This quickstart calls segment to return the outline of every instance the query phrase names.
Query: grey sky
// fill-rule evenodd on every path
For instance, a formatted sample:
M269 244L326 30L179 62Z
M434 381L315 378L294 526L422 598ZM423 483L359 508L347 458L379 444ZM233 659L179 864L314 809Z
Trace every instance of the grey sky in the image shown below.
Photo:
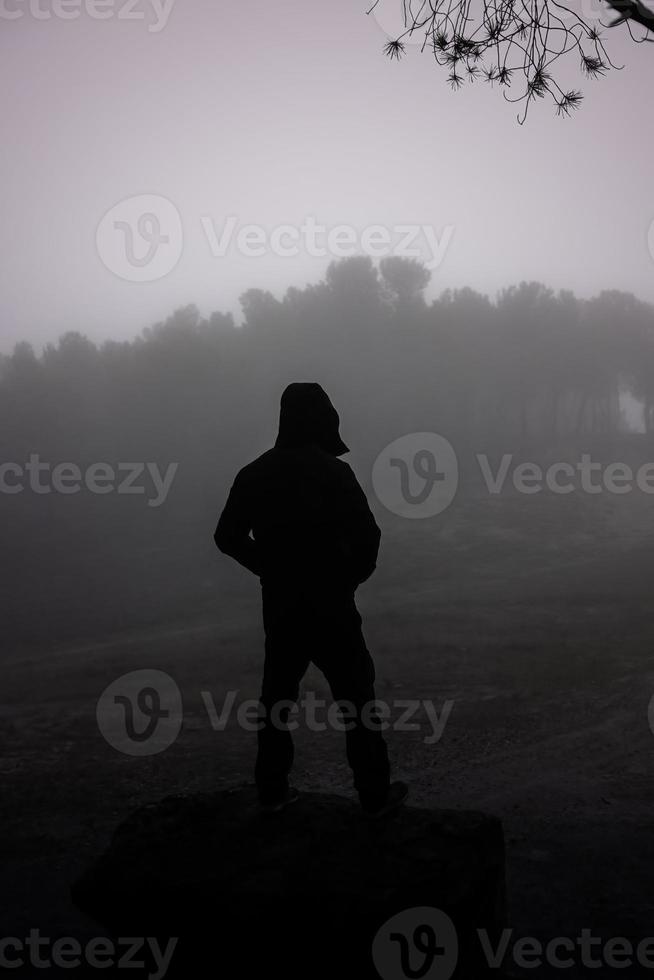
M15 19L0 18L0 65L4 131L0 168L3 220L0 232L0 349L7 351L20 338L40 344L71 328L97 339L129 337L184 303L196 302L204 314L216 309L238 311L238 295L251 285L275 291L321 279L329 259L305 254L245 256L233 244L222 257L212 255L206 223L219 235L227 217L271 230L280 225L301 226L309 216L325 227L348 223L359 233L368 226L426 225L452 236L432 280L431 293L468 284L488 293L527 277L588 294L607 288L623 288L654 301L654 262L648 249L648 229L653 218L651 89L654 78L654 45L632 45L623 27L607 34L610 55L625 68L596 81L580 78L573 55L569 80L587 96L580 110L568 120L557 119L552 103L535 104L523 128L498 90L479 82L453 94L432 58L412 47L398 64L383 57L384 30L358 0L254 0L249 4L202 0L175 0L166 23L149 0L137 0L132 12L144 19L118 19L126 0L106 0L109 19L95 20L83 8L76 19L37 19L26 0L4 0L3 9L22 13ZM172 272L152 282L126 281L110 271L98 255L95 232L104 213L121 200L139 195L162 195L181 215L184 247ZM41 11L52 11L52 0L39 0Z

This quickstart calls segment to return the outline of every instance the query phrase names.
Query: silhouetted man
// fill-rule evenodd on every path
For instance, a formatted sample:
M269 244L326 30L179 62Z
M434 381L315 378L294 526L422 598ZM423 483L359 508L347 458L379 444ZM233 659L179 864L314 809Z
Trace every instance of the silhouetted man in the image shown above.
M335 701L343 705L347 755L362 806L368 814L379 817L403 803L408 791L404 783L390 783L387 749L371 704L374 700L374 666L361 632L361 618L354 602L355 589L375 570L380 533L364 494L349 466L337 458L349 451L339 435L339 417L325 391L317 383L293 383L282 394L279 433L274 447L238 472L214 535L216 546L261 578L265 640L265 662L261 698L262 712L255 775L261 806L275 812L297 799L297 792L289 787L288 777L293 761L293 741L286 725L291 708L297 700L301 680L311 661L325 674Z

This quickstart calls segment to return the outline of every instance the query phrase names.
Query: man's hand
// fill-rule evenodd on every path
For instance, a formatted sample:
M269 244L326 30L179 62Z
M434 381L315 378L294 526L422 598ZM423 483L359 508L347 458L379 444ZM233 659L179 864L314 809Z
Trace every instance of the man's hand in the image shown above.
M219 550L233 558L254 574L260 577L262 572L257 544L250 535L251 529L251 519L247 496L243 489L242 482L237 475L229 494L228 499L218 522L214 535L214 541Z

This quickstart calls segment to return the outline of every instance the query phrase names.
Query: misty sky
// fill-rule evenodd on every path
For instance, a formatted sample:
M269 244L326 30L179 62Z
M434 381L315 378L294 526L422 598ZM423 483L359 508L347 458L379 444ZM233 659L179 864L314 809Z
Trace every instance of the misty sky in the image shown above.
M537 279L587 295L605 288L626 289L654 302L654 263L648 247L648 230L654 215L651 91L654 80L654 45L632 45L623 26L606 34L610 55L626 68L595 81L580 77L574 54L564 78L587 96L580 110L568 120L558 119L551 101L533 106L523 128L499 91L479 81L454 94L446 83L446 71L413 46L398 64L383 57L384 24L392 25L399 0L384 0L388 16L366 16L366 0L254 0L248 3L203 0L132 1L132 19L117 16L127 0L104 0L107 20L92 19L83 5L76 20L34 15L27 0L4 0L3 9L22 13L13 19L0 18L0 68L5 130L0 165L3 221L0 232L0 350L7 351L21 338L39 345L68 330L80 330L93 339L128 338L185 303L196 302L205 315L215 309L238 311L238 295L252 285L282 294L286 287L321 279L329 259L307 253L300 238L297 255L244 255L234 240L239 228L253 223L269 233L282 224L300 228L309 219L322 226L350 225L358 236L367 226L384 226L396 244L398 225L429 225L443 249L429 292L467 285L489 293L523 279ZM104 214L121 200L143 195L165 197L180 216L180 253L172 271L150 282L129 281L112 272L99 253L96 231ZM211 253L217 242L230 215L236 231L222 256ZM38 0L37 10L51 12L53 0ZM423 236L415 241L431 257Z

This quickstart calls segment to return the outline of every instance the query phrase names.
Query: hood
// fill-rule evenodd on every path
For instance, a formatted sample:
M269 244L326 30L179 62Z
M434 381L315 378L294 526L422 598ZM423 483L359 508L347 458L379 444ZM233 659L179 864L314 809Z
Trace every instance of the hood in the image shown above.
M328 396L321 386L316 382L290 383L281 396L279 433L275 444L276 448L289 449L314 444L323 450L337 457L350 451L339 435L339 417Z

